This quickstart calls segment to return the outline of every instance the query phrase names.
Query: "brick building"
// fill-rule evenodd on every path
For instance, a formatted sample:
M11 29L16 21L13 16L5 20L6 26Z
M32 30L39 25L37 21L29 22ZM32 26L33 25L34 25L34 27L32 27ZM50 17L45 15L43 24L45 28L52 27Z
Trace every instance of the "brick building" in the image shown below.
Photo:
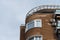
M59 15L60 11L60 6L58 5L43 5L36 7L31 10L27 13L25 21L25 25L21 25L20 28L20 40L59 40L60 36L60 13Z

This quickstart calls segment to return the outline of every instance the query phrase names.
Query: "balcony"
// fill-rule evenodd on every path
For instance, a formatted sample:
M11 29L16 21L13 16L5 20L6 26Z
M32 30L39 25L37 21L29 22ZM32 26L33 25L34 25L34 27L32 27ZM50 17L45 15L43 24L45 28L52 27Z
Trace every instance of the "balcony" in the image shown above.
M36 12L40 12L38 13L42 12L55 12L55 10L60 10L60 5L43 5L36 7L32 9L27 13L26 17L30 16ZM48 10L49 10L50 11L48 11Z

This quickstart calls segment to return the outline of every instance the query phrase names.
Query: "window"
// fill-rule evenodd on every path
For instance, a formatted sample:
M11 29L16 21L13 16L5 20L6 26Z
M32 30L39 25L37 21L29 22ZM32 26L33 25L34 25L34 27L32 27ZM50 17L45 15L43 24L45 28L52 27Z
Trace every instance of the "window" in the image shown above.
M35 27L42 27L42 20L40 19L38 20L36 20Z
M33 37L28 40L34 40L34 37Z
M42 20L40 19L35 19L37 20L33 20L27 23L26 26L26 31L32 28L37 27L42 27Z
M58 27L60 27L60 21L58 21Z
M32 22L28 22L26 25L26 30L30 29L34 27L34 21L30 21Z
M29 39L30 40L42 40L42 36L36 36Z
M28 23L28 29L35 27L34 26L34 21L32 21Z
M56 10L55 14L60 14L60 10Z

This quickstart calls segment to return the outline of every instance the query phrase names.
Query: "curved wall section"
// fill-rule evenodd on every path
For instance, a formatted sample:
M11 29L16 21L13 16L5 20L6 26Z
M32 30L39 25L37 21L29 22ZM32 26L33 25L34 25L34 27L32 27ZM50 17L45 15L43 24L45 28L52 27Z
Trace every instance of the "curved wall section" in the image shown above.
M27 18L26 19L26 24L30 21L38 19L41 19L42 21L42 27L35 27L28 30L27 29L26 35L26 39L31 36L34 35L42 35L43 36L43 40L56 40L56 35L54 35L55 33L54 34L54 29L51 25L50 20L54 18L53 17L54 13L44 13L46 14L41 13L37 13L33 15L32 15ZM47 35L48 35L48 36L47 37Z
M36 14L34 14L26 18L25 23L28 23L28 22L36 19L42 19L42 20L46 19L47 20L49 21L48 19L49 19L53 17L54 13L36 13ZM48 18L48 19L47 19Z

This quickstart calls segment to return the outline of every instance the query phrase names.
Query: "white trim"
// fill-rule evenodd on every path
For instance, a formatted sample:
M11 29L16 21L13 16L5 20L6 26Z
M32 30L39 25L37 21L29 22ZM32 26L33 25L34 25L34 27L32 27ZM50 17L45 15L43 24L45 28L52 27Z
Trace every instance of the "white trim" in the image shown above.
M43 9L53 9L60 10L60 5L42 5L37 7L36 7L32 9L27 13L26 18L31 15L34 13L32 12L36 12Z
M36 20L37 21L40 21L40 26L39 27L42 27L42 19L35 19L35 23L35 27L38 27L37 24Z
M34 24L34 27L36 27L36 18L34 21L35 26Z

